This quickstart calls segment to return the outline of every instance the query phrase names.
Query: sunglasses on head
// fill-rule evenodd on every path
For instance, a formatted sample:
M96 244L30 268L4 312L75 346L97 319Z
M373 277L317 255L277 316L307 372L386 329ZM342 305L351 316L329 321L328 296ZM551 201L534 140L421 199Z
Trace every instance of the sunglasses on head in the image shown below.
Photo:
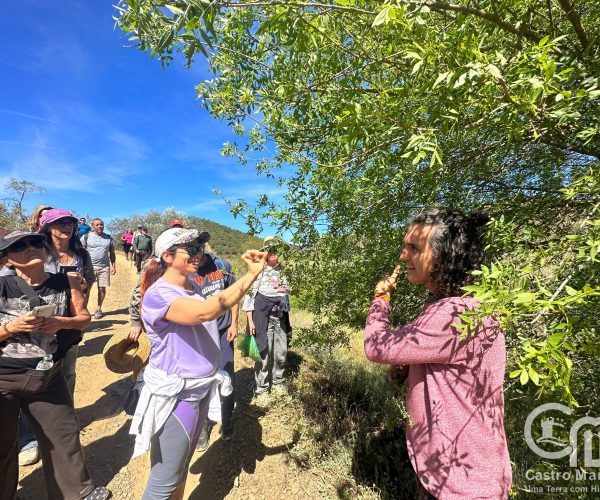
M189 245L185 246L179 247L178 248L186 251L188 255L192 257L199 254L202 255L204 254L204 245Z
M45 242L41 239L24 239L15 243L8 248L9 251L14 252L19 252L25 250L29 246L39 249L45 247Z
M267 249L266 247L266 252L271 253L278 253L278 247L268 247Z

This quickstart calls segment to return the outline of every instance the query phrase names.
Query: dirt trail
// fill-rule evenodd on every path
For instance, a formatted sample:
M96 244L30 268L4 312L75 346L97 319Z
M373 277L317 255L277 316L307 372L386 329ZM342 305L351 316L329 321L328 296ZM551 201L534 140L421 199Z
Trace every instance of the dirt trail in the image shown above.
M310 472L300 470L289 458L287 450L293 443L293 422L290 415L278 410L278 404L266 410L252 404L252 363L236 354L236 407L234 418L237 434L229 444L220 440L218 424L213 430L209 448L204 452L196 452L191 460L184 498L193 499L291 499L336 497L335 489ZM130 462L134 439L128 434L130 419L122 410L123 399L131 386L130 377L111 373L104 364L102 350L112 334L128 329L128 303L136 278L135 270L124 258L122 254L118 254L117 273L108 291L103 309L105 316L100 320L93 320L85 335L79 351L75 404L81 426L81 439L90 473L97 483L106 485L111 489L115 500L132 500L141 498L149 470L148 454ZM20 468L20 485L17 498L24 500L38 500L46 498L41 465ZM95 312L96 294L92 292L89 310Z

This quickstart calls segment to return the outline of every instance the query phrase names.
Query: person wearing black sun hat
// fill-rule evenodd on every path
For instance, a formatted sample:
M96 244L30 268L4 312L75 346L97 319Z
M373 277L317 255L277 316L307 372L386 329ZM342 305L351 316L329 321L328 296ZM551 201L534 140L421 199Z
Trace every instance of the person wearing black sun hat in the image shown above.
M16 492L18 481L17 443L19 410L24 411L34 429L38 440L44 469L47 495L50 500L67 498L93 500L104 500L110 497L110 491L104 487L96 487L85 466L79 435L79 427L72 400L62 373L62 360L57 339L63 330L86 328L91 320L78 279L62 274L52 274L45 271L44 264L48 257L49 246L45 234L20 231L15 231L0 239L0 263L14 270L15 274L0 277L0 429L0 491L4 498L12 498Z

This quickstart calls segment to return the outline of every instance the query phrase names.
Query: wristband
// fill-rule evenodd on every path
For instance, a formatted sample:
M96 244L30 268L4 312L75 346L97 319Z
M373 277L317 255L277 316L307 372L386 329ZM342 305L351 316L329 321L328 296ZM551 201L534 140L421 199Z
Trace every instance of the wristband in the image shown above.
M391 296L390 292L379 292L374 294L374 299L382 299L388 302L390 302L391 298Z
M8 333L8 337L10 337L14 336L17 332L13 332L8 329L6 325L2 325L0 328L2 328L7 335Z

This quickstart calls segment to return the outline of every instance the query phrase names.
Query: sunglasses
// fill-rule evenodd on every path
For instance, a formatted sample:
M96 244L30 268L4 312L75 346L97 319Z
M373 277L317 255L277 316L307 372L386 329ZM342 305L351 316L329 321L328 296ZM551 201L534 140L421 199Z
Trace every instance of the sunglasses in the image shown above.
M38 249L45 248L45 241L41 239L25 239L17 242L12 245L8 248L8 251L15 252L20 252L24 250L29 246Z
M51 225L59 226L64 227L70 226L74 226L74 221L71 219L63 218L65 219L59 219L51 223Z
M278 247L269 247L265 249L266 252L271 253L278 253Z
M204 245L187 245L189 246L182 247L178 247L178 249L181 249L186 251L188 255L192 257L198 255L198 254L203 255L205 250Z

